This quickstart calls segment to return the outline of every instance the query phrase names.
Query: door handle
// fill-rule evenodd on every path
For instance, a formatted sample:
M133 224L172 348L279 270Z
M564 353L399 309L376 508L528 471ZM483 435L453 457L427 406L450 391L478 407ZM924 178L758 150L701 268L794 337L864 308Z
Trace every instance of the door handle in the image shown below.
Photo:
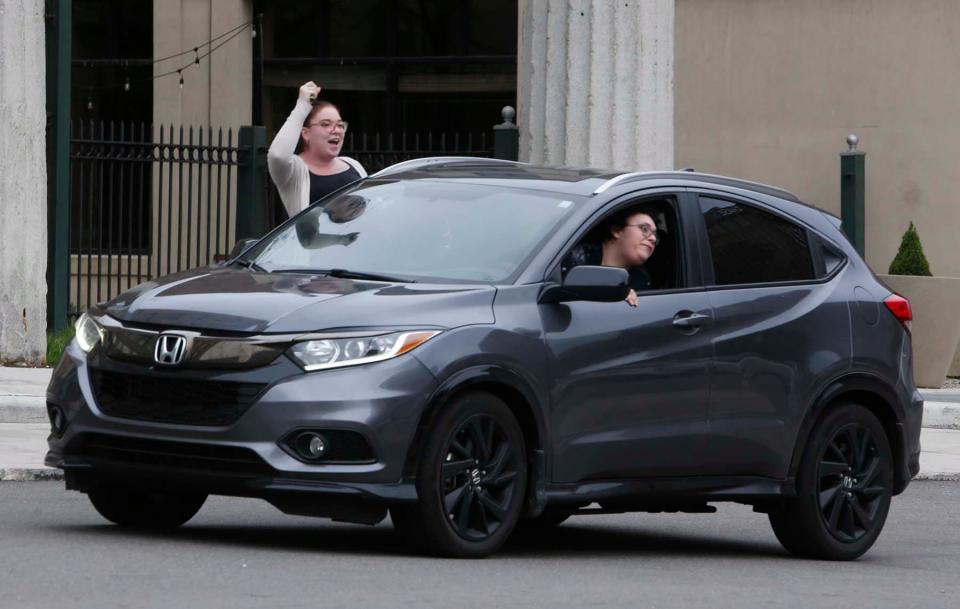
M683 311L675 314L672 324L674 327L683 328L698 328L706 324L711 320L711 316L687 311Z

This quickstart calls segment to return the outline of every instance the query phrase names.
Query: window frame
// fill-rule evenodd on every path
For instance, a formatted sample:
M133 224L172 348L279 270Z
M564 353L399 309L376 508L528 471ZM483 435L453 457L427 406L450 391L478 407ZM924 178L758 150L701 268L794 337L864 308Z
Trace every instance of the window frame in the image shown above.
M833 242L801 220L767 203L725 191L716 191L705 189L698 189L690 192L696 212L696 222L701 254L702 276L705 286L711 290L759 288L819 284L828 282L844 268L848 261L841 248L835 246ZM807 279L729 284L717 284L715 275L712 249L700 202L701 197L719 200L749 207L770 214L803 230L806 235L807 248L814 277ZM825 265L817 242L821 242L834 249L842 256L842 262L829 273L825 273Z
M694 224L695 219L689 211L691 202L697 202L684 187L659 187L654 189L646 189L627 193L609 201L590 214L570 236L546 266L543 282L559 284L562 282L562 263L571 250L579 244L582 239L613 214L630 207L643 205L658 200L672 199L678 235L676 240L678 261L682 264L681 271L680 287L667 289L652 289L636 293L640 299L644 296L702 291L705 285L698 271L699 262L702 258Z

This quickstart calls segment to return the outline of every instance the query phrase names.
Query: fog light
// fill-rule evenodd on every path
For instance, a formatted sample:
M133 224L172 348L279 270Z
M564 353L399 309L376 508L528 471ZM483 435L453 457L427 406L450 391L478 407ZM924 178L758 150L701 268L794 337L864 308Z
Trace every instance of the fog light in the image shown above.
M57 436L61 436L65 430L67 421L64 411L58 405L50 404L48 402L48 416L52 432Z
M322 456L325 450L325 445L321 436L315 436L310 439L308 446L308 451L310 455L316 458Z
M303 458L310 459L318 459L324 456L327 449L327 445L324 437L317 433L313 432L304 432L297 437L295 445L297 451Z

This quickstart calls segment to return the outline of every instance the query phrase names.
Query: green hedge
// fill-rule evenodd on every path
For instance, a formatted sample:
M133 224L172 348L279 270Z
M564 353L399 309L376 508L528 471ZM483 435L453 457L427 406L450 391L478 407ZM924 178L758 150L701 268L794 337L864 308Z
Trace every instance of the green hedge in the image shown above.
M928 262L924 254L921 242L915 226L911 222L903 236L899 250L889 267L889 274L895 275L932 276Z

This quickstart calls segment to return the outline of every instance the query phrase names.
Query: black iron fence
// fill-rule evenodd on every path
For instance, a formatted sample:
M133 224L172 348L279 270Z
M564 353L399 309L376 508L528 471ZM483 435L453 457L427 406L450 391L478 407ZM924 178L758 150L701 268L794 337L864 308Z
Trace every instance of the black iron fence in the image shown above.
M76 315L94 303L105 301L145 280L212 262L218 254L225 254L232 245L236 202L236 169L242 149L236 145L235 131L161 126L155 130L148 126L123 123L75 124L71 144L71 242L70 313Z
M267 176L263 128L220 129L88 122L72 125L70 155L71 205L69 315L77 316L93 304L105 301L144 281L190 268L210 264L227 254L238 237L245 237L251 225L268 230L286 219L286 212ZM429 156L466 156L489 157L494 155L493 137L485 133L435 133L392 135L349 133L342 153L358 160L370 174L400 161Z

